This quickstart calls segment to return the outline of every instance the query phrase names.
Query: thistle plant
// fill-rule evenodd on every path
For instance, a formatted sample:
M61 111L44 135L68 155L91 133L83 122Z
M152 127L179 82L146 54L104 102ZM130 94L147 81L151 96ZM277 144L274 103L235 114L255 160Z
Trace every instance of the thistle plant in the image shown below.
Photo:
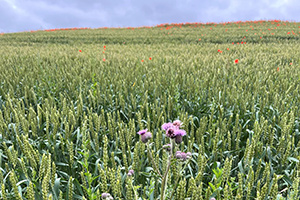
M90 200L94 200L97 198L96 191L97 188L94 187L92 183L97 179L98 179L99 176L93 176L93 175L89 170L89 163L90 153L88 149L87 150L87 145L89 142L89 140L85 140L87 141L83 141L82 146L83 151L79 153L83 154L82 155L83 161L78 161L82 166L83 167L83 171L81 173L82 187L84 190L84 192ZM72 180L70 178L69 184L72 184ZM69 190L69 191L73 192L70 190ZM70 193L69 195L71 195Z
M152 154L152 150L148 142L152 137L152 133L148 131L148 129L141 130L137 133L141 136L141 141L146 144L148 153L155 172L160 176L161 182L160 199L163 200L167 198L165 193L168 186L168 179L171 179L171 175L170 170L172 163L176 160L180 162L188 162L193 155L189 152L185 153L178 150L179 149L178 145L182 144L182 137L186 135L186 131L181 128L183 124L180 120L175 120L172 124L171 122L162 124L162 128L165 132L167 138L169 138L170 143L162 146L167 151L169 155L167 161L166 170L161 173L154 159ZM172 192L171 199L175 193L178 183L179 176L172 190ZM182 186L179 192L177 193L181 193L181 190L183 190L183 184L178 184ZM176 196L178 197L183 194L178 195ZM185 165L183 169L187 166ZM181 171L182 169L178 170Z

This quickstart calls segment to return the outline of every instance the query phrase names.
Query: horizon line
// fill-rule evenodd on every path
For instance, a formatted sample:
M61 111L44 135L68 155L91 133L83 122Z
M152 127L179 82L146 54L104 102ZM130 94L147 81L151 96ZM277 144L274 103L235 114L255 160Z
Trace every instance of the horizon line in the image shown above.
M300 23L300 21L286 20L272 19L274 20L266 20L260 19L262 20L251 20L237 21L217 22L182 22L178 23L174 22L167 23L163 23L151 26L136 26L112 27L107 27L109 26L92 28L90 27L72 27L58 28L46 29L28 30L24 31L8 32L0 32L0 35L8 34L21 33L27 33L40 32L44 31L49 32L69 30L87 30L92 29L90 30L105 29L131 29L150 28L154 28L170 26L177 26L198 25L224 25L229 24L250 23L255 23L270 22L274 22L279 23L277 22L294 23Z

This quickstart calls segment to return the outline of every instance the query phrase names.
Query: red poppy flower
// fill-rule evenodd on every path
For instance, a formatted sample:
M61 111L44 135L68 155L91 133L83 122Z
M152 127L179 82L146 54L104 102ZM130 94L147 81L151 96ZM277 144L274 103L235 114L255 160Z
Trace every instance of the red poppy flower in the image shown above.
M82 52L82 50L79 50L79 52Z
M102 47L105 49L106 47L107 46Z
M144 62L144 60L141 60L141 62Z
M231 43L234 45L234 42Z
M103 61L106 61L105 57L104 59L103 57Z
M277 71L279 71L279 67L277 67Z
M201 39L198 40L201 41Z
M239 61L237 58L235 61L236 65Z
M226 49L229 50L229 48Z
M149 59L150 60L152 60L151 56Z
M286 33L289 34L290 34L290 32Z

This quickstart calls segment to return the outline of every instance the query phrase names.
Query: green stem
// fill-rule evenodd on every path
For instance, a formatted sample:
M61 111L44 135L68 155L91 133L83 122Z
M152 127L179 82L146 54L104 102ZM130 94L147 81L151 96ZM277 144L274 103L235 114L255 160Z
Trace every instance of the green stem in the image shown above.
M132 188L134 192L135 200L138 200L138 196L137 192L133 186L133 180L131 180L130 183Z
M179 177L178 177L175 183L174 188L171 195L170 200L172 200L173 197L177 188L177 185L181 176ZM187 162L182 169L179 174L180 175L181 175L183 171L186 167L189 162Z
M167 181L168 177L168 173L171 165L172 155L173 157L174 140L170 139L171 140L170 144L171 142L171 149L169 157L168 162L167 168L165 172L162 180L161 191L161 200L164 200L164 195Z
M175 183L174 188L171 195L170 200L172 200L173 197L175 193L177 187L178 181L179 183L179 179L178 177Z
M147 148L150 158L151 161L155 171L159 174L160 177L162 177L162 176L158 168L155 163L152 155L152 151L149 146L150 145L146 144Z

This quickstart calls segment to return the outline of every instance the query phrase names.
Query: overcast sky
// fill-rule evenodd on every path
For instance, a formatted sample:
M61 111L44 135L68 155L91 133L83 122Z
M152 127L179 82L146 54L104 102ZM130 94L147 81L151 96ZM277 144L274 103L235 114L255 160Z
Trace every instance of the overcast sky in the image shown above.
M14 32L45 29L59 28L82 27L98 28L99 27L124 27L151 26L163 23L202 22L220 22L235 21L280 19L278 20L300 21L300 0L154 0L150 1L142 0L0 0L0 32Z

